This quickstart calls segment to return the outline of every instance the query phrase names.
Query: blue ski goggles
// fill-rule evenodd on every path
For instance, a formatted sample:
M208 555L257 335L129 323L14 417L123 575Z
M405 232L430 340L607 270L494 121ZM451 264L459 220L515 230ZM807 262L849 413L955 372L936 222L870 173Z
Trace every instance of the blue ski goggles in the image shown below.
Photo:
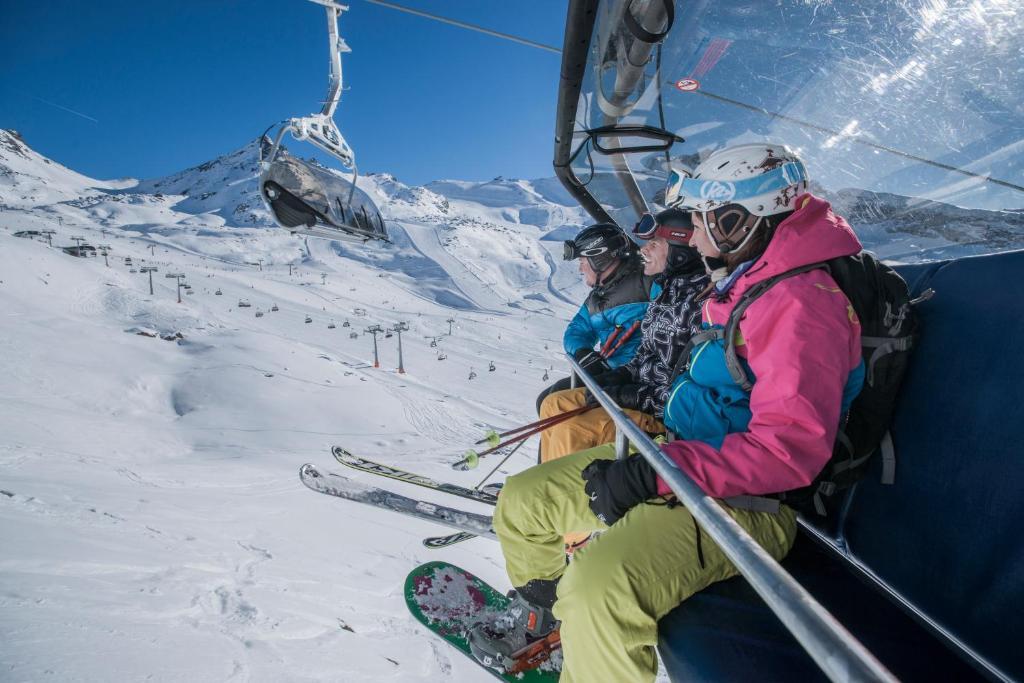
M633 233L636 238L643 240L649 240L654 236L657 228L657 224L654 216L650 213L644 213L635 225L633 229Z
M702 200L714 202L719 205L742 201L785 188L809 179L802 162L787 162L772 170L756 177L733 181L693 179L673 169L670 173L666 193L666 204L670 206L683 202Z

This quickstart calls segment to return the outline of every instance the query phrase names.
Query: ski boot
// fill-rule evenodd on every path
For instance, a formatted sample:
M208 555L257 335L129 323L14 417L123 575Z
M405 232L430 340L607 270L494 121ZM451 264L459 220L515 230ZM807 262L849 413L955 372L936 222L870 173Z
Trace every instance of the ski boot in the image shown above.
M514 673L536 667L543 663L559 645L558 629L559 623L553 616L550 608L554 601L556 581L533 580L523 587L509 592L510 603L506 612L485 623L480 623L471 628L468 634L469 647L474 657L484 666L507 673Z

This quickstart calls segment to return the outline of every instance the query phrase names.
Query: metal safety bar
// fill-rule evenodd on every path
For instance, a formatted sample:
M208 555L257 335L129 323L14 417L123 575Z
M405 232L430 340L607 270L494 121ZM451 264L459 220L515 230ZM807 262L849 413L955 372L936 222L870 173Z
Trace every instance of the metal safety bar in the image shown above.
M573 357L567 356L575 373L613 420L617 430L617 444L624 439L629 441L663 479L701 527L714 541L828 677L835 682L887 681L898 681L872 654L823 607L731 517L717 500L708 495L686 474L638 427L630 420Z

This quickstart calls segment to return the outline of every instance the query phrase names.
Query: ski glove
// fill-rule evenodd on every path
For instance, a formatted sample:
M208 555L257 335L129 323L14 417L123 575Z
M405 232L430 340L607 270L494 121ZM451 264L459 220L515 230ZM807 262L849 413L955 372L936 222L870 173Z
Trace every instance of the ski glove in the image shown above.
M602 384L604 391L623 409L628 409L639 410L642 403L642 398L640 395L640 385L636 384L626 384L606 386ZM589 388L585 388L584 398L587 405L598 405L596 398L594 398ZM601 378L597 378L599 382Z
M589 498L589 507L598 519L610 526L623 517L632 508L657 494L657 477L653 469L641 455L635 454L620 460L595 460L582 470L581 475L585 482L585 490Z
M629 409L638 410L641 408L642 400L640 393L641 384L621 384L605 387L606 393L623 409Z
M586 371L592 376L602 374L610 371L611 369L606 360L600 353L591 349L584 348L578 350L574 355L575 358Z
M627 366L624 365L595 377L596 380L600 386L605 387L624 384L630 384L635 381Z

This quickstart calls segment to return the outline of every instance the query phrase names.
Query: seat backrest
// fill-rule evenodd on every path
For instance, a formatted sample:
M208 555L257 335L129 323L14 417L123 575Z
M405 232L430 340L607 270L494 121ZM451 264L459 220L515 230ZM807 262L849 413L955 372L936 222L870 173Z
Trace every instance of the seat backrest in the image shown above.
M916 290L934 288L935 297L919 306L923 329L905 380L892 431L897 455L895 485L880 485L878 465L853 491L842 531L850 554L933 622L1008 675L1024 678L1024 650L1018 635L1024 632L1024 470L1024 284L1024 251L955 260L929 270L916 269Z

